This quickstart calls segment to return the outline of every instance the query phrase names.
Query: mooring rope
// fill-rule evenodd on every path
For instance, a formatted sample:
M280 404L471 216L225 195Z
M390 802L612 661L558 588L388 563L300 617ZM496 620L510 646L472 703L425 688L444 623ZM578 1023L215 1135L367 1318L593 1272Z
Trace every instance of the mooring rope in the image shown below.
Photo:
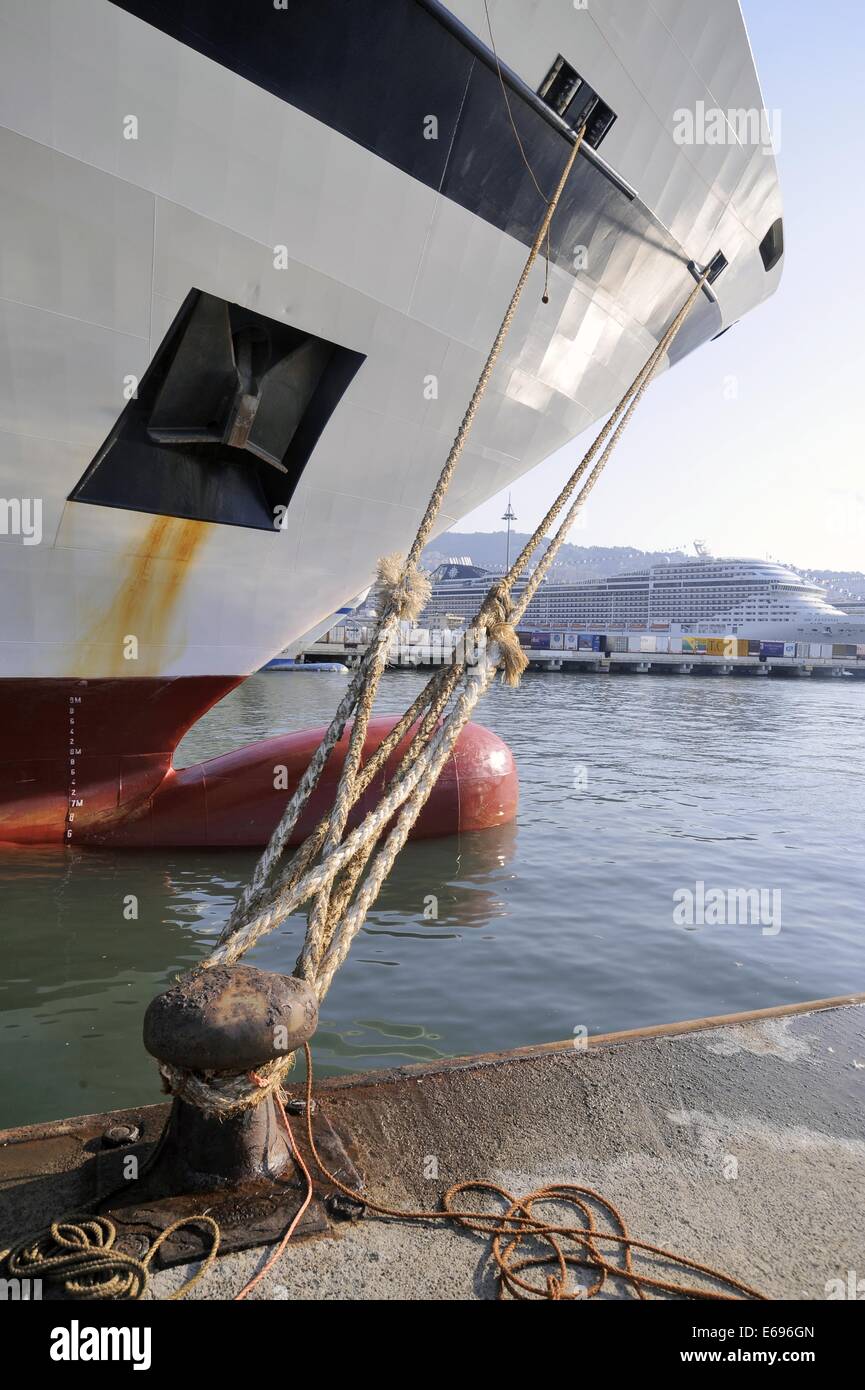
M378 563L379 614L373 636L325 733L212 952L195 970L233 963L310 898L305 940L294 970L323 1000L477 703L500 668L505 683L516 687L528 663L515 630L706 282L704 272L506 575L494 583L466 631L483 655L473 671L468 656L437 672L365 762L363 756L373 704L398 623L418 617L430 597L430 584L418 567L539 253L547 242L543 303L548 303L551 222L586 133L579 131L552 197L547 201L530 166L515 123L493 39L497 68L514 136L545 209L524 266L407 556L384 556ZM309 1150L322 1176L352 1201L384 1218L412 1221L444 1220L491 1238L501 1297L567 1299L596 1296L609 1281L626 1281L642 1299L650 1288L693 1298L764 1297L737 1279L631 1236L618 1208L591 1188L557 1183L518 1197L490 1181L472 1180L455 1184L445 1193L440 1211L403 1211L378 1204L343 1184L322 1161L312 1132L312 1057L306 1043L306 1115ZM106 1216L87 1213L94 1202L0 1252L0 1266L12 1277L46 1280L70 1297L88 1299L141 1299L148 1290L152 1259L172 1234L196 1223L212 1232L211 1248L196 1273L169 1297L180 1299L206 1275L220 1248L220 1225L208 1214L183 1217L163 1230L140 1259L116 1248L117 1226ZM277 1248L237 1297L243 1300L280 1258L312 1200L314 1182L295 1141L279 1089L294 1055L278 1056L254 1073L224 1074L191 1071L160 1063L165 1089L212 1116L226 1118L273 1096L306 1185L305 1195ZM284 867L283 858L296 823L350 721L351 730L333 804ZM384 795L353 831L345 833L352 809L406 738L408 743ZM649 1256L713 1280L728 1292L669 1282L634 1268L634 1254ZM501 1212L469 1210L453 1204L467 1192L486 1193L504 1204ZM515 602L511 592L551 527L560 524ZM570 1206L575 1219L562 1223L535 1216L534 1207L547 1203ZM589 1289L574 1289L569 1271L579 1268L593 1273ZM598 1247L606 1241L619 1249L621 1264L612 1263ZM543 1283L521 1277L529 1269L542 1275ZM597 1210L614 1230L596 1224Z
M432 708L445 709L440 690L430 687L417 709L422 715L420 728L415 731L388 796L363 822L362 835L344 837L348 816L370 778L362 776L362 759L372 707L395 628L401 619L418 615L429 596L428 582L417 567L467 440L583 138L582 130L569 154L556 189L549 202L463 418L405 560L390 556L379 562L380 614L371 643L294 795L290 799L247 887L243 890L216 947L197 969L233 962L292 911L312 897L305 946L295 971L312 983L321 1000L330 982L334 957L329 952L345 908L376 840L392 815L405 802L419 783L424 801L436 780L429 770L443 743L435 738L437 721L428 717ZM165 1087L214 1114L257 1104L263 1096L245 1077L225 1081L161 1066ZM286 874L281 865L289 837L334 748L351 718L351 732L332 808L293 857ZM515 636L508 642L506 614L490 611L489 623L499 636L505 664L518 660L519 646ZM293 1060L289 1057L274 1062L265 1072L265 1093L275 1088ZM464 692L462 708L472 708L481 694ZM392 737L385 741L387 756L398 745ZM373 761L376 770L384 764L381 748Z
M108 1216L73 1214L50 1225L37 1234L27 1236L0 1253L0 1270L5 1266L7 1278L38 1280L57 1287L69 1298L85 1300L140 1300L149 1288L150 1266L159 1249L177 1230L190 1225L205 1226L211 1233L211 1247L196 1272L169 1296L170 1301L180 1299L205 1277L216 1258L220 1243L220 1228L215 1219L205 1214L183 1217L166 1227L151 1244L145 1255L140 1259L116 1247L117 1227Z
M226 941L265 893L305 803L318 781L331 751L342 736L350 716L355 713L350 743L342 771L331 821L346 814L360 761L372 701L387 659L391 639L399 621L419 614L427 598L428 582L418 569L418 561L431 533L455 469L463 451L515 315L524 289L584 138L582 130L570 152L553 197L549 201L524 266L469 403L406 557L395 565L392 556L379 563L378 578L381 607L373 638L298 788L290 800L249 882L234 908L221 939ZM204 965L217 963L211 956Z
M323 999L476 705L501 667L505 682L515 687L528 663L515 630L708 278L702 275L507 574L494 583L467 630L483 655L471 671L468 655L437 672L365 763L362 755L372 707L397 623L418 616L429 598L429 583L417 566L462 451L585 133L581 131L546 211L464 417L406 558L387 556L379 562L380 613L373 637L337 710L213 951L196 969L231 964L311 897L305 942L294 969ZM632 1237L616 1207L591 1189L556 1183L519 1198L488 1181L461 1182L448 1189L440 1212L395 1210L375 1203L341 1183L323 1164L312 1134L312 1060L307 1043L307 1138L318 1169L338 1190L382 1217L415 1221L446 1220L490 1237L502 1295L567 1299L597 1294L608 1280L626 1280L642 1298L650 1288L690 1297L720 1298L732 1295L657 1279L632 1267L636 1251L703 1275L746 1298L763 1297L739 1280ZM219 1224L208 1215L185 1217L164 1230L140 1260L115 1248L116 1228L109 1218L77 1213L0 1253L0 1265L17 1277L41 1277L60 1285L69 1296L85 1298L141 1298L147 1290L150 1264L159 1247L181 1226L198 1222L213 1231L212 1248L195 1275L170 1296L179 1299L205 1275L219 1250ZM200 1073L160 1063L165 1088L212 1116L228 1117L273 1094L307 1185L305 1198L272 1257L238 1296L244 1298L280 1257L313 1197L312 1179L292 1135L279 1088L294 1059L290 1053L249 1074ZM281 860L298 819L349 719L353 724L332 811L321 819L284 868ZM406 737L411 736L385 794L354 830L345 834L351 810ZM486 1192L506 1205L501 1213L469 1211L452 1205L461 1193ZM579 1215L564 1225L534 1216L535 1205L552 1202L569 1204ZM510 591L555 522L559 525L516 602ZM571 1268L594 1271L590 1289L574 1291L568 1283ZM613 1264L597 1246L610 1241L620 1248L623 1264ZM617 1229L607 1232L595 1225L592 1202ZM529 1269L545 1271L543 1287L520 1276ZM548 1247L542 1255L524 1253L531 1239Z
M235 963L258 941L311 898L304 943L294 973L311 984L321 1002L348 952L472 712L500 667L506 684L517 685L528 662L515 630L682 326L709 274L699 279L507 574L494 583L467 631L483 655L471 671L467 654L435 675L365 764L362 759L370 715L395 625L408 613L417 615L428 599L428 583L416 566L464 446L530 272L580 146L580 137L571 152L554 197L550 200L516 288L407 557L389 556L380 561L381 610L371 643L299 785L214 948L196 970ZM257 1104L280 1085L294 1058L280 1055L261 1069L255 1085L247 1075L202 1074L160 1064L165 1089L211 1114L224 1116ZM289 836L350 718L352 729L333 804L283 869L282 859ZM349 813L402 740L411 737L379 803L347 834ZM560 523L516 602L510 593L551 526Z

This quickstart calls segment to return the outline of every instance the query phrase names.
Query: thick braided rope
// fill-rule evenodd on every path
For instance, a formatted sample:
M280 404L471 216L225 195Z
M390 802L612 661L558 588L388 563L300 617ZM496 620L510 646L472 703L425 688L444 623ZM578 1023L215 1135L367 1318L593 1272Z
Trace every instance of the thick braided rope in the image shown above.
M508 574L492 588L472 625L492 647L475 676L467 680L465 663L437 672L366 764L361 761L372 701L385 663L396 611L417 602L419 589L411 584L414 545L401 572L393 556L380 563L380 580L385 591L383 616L362 664L257 870L254 879L204 966L232 963L310 897L314 899L304 944L294 972L311 982L321 1000L348 951L473 709L501 664L510 683L516 684L527 662L514 630L565 539L576 514L601 473L707 278L702 276ZM166 1087L210 1112L224 1114L255 1104L279 1086L294 1059L277 1057L254 1078L243 1076L197 1076L162 1067ZM274 885L284 843L354 708L355 719L332 813L321 820ZM418 533L422 548L431 526L530 269L531 255L445 466ZM385 796L357 828L343 840L349 812L419 715L420 721ZM509 592L513 583L595 459L593 468L515 606ZM384 828L398 811L396 822L377 852L353 907L348 906ZM465 688L438 729L439 718L460 679ZM561 192L567 169L545 220ZM541 245L540 232L532 251Z
M404 613L410 617L415 610L419 582L418 561L438 515L445 494L468 437L526 285L583 140L584 128L570 151L554 195L548 203L520 277L459 428L399 576L380 568L379 581L390 590L371 642L356 675L345 694L324 737L258 863L251 880L240 897L219 940L226 941L263 896L276 871L289 838L303 808L319 780L330 753L343 734L348 718L357 710L349 750L342 768L331 825L342 819L343 828L351 805L369 714L397 621ZM328 855L338 839L336 832L327 837ZM205 968L215 962L209 959L202 964Z
M496 660L487 660L481 671L466 682L466 688L427 746L419 754L398 785L400 800L408 802L375 859L352 910L335 921L336 935L323 952L311 950L308 937L296 971L311 982L319 999L323 998L364 921L368 911L451 752L454 743L495 673ZM160 1064L160 1072L168 1090L211 1115L225 1116L254 1106L279 1087L293 1064L292 1054L275 1058L257 1071L255 1078L244 1074L214 1075L188 1072L165 1063ZM369 814L380 823L378 830L361 839L363 823L325 863L320 865L289 895L288 912L313 891L308 883L332 868L331 878L354 860L354 839L364 857L358 868L358 877L381 831L393 814L396 797L388 796ZM243 932L212 954L221 956L220 963L233 963L252 943ZM266 931L266 919L261 917L246 929L256 939Z
M469 680L463 694L426 747L420 752L391 791L330 857L311 871L281 901L279 921L343 869L351 867L356 856L361 856L354 884L387 822L402 803L408 802L376 858L352 911L334 921L338 933L325 950L313 950L308 937L296 972L311 981L319 999L323 998L380 888L452 750L453 745L495 672L496 661L487 661L480 674ZM245 1074L198 1074L163 1063L159 1067L166 1089L210 1115L224 1116L255 1106L279 1087L293 1064L293 1054L278 1057L258 1069L255 1079ZM209 959L221 964L232 964L271 927L271 911L260 914L228 942L217 947Z
M313 983L320 1001L327 992L334 975L347 956L352 942L365 921L368 912L430 794L455 743L482 694L486 691L497 669L498 655L487 657L478 672L469 677L462 693L437 732L415 762L412 775L419 769L421 775L414 778L414 786L384 844L375 856L353 906L339 921L332 941L322 957Z
M508 573L491 594L471 627L493 626L492 637L505 641L502 621L496 634L493 605L506 595L548 530L559 514L605 441L609 440L585 490L580 495L580 507L596 481L706 280L705 273L651 354ZM397 619L387 628L378 629L356 675L339 705L332 721L257 866L252 880L241 896L223 932L221 942L226 941L251 908L278 863L306 800L317 784L332 749L341 737L352 711L375 669L382 668L372 683L377 686ZM553 560L550 546L527 586L530 601ZM387 754L395 747L409 723L400 720L400 737L389 736ZM308 851L299 873L321 848L325 836L319 835L315 851ZM340 814L347 818L346 802L350 808L341 777L338 791L343 791ZM528 601L518 604L517 622L528 605ZM566 526L570 526L578 511L572 507ZM377 759L376 772L385 759Z
M350 900L376 842L370 839L361 846L351 863L343 870L334 886L326 918L321 928L315 931L311 919L306 935L303 948L295 966L295 975L307 980L316 978L322 956L330 945L340 919ZM399 782L419 751L425 747L443 712L460 676L460 668L455 665L446 669L447 675L445 679L429 682L424 693L428 694L427 707L413 738L394 773L393 781Z
M381 742L359 771L356 785L358 799L375 778L431 699L438 699L433 688L440 689L442 703L446 702L459 676L459 668L449 667L439 670L391 731ZM325 815L298 851L290 863L277 880L273 889L270 907L280 922L291 909L286 906L288 896L314 861L322 846L327 831L328 819ZM406 765L407 752L393 780L398 778ZM232 934L225 929L220 939L220 944L227 942ZM299 973L299 961L295 973Z
M375 859L354 905L332 928L332 938L322 951L319 941L300 957L305 968L311 959L318 959L317 975L312 979L320 1000L325 995L336 971L346 958L351 945L440 773L445 761L478 700L487 688L503 656L502 643L497 644L477 676L473 678L425 752L419 755L414 770L423 762L424 769L399 817ZM593 487L610 457L669 346L677 334L702 288L705 275L692 292L629 390L630 404L621 412L619 422L585 486ZM517 621L521 616L567 535L577 510L585 498L583 489L542 559L539 577L534 576L513 613ZM487 624L491 636L504 625L513 631L509 614L503 624L504 602L511 603L507 577L491 591L476 621ZM586 459L576 472L585 471ZM540 538L537 534L530 555ZM595 456L590 448L587 459Z
M220 943L207 963L231 963L324 884L332 885L338 873L347 875L332 911L327 913L316 935L308 935L296 969L313 983L319 998L323 998L405 840L472 709L491 680L503 652L500 646L454 707L434 740L423 746L423 736L416 735L387 794L376 809L323 862L307 870L315 854L302 847L303 873L290 873L287 887L273 896L260 912ZM588 489L595 484L648 385L703 285L698 283L612 416L607 444L517 604L511 607L508 575L493 588L475 621L494 633L518 621L555 556ZM210 1112L226 1114L257 1101L280 1084L291 1063L291 1058L278 1058L261 1071L255 1088L246 1077L197 1077L162 1071L169 1087ZM454 689L465 669L453 668L436 674L407 714L444 703L442 696ZM404 808L375 859L353 909L344 911L383 827L400 807ZM563 491L567 497L599 449L596 441ZM325 841L326 824L323 820L312 842L316 847ZM369 785L365 767L358 772L356 787ZM547 516L556 517L564 504L560 498ZM536 531L529 554L543 536ZM429 738L429 721L422 722L422 730Z
M491 680L502 654L501 646L466 689L431 744L417 734L387 795L373 812L316 868L289 875L289 886L275 895L262 911L220 943L207 963L230 963L311 895L345 871L346 877L332 911L326 913L316 935L308 935L296 971L312 981L320 999L324 996L405 840L472 709ZM627 392L621 407L611 418L617 423L600 458L541 561L518 605L512 610L508 576L493 588L476 620L494 633L517 622L563 541L588 488L594 485L703 284L699 283ZM280 1083L291 1064L291 1058L277 1058L263 1070L254 1089L246 1077L197 1077L162 1071L169 1087L210 1112L223 1114L258 1101ZM462 672L456 667L454 672L438 672L412 706L413 713L432 706L454 687ZM400 807L405 807L376 857L355 905L349 912L343 912L384 825ZM575 473L581 476L597 451L597 440ZM323 821L312 843L323 844L327 823ZM304 866L310 863L314 854L301 847ZM355 785L369 785L360 769ZM530 554L542 537L536 531ZM422 732L429 736L429 721L423 721ZM547 516L561 512L562 501ZM564 491L573 491L573 477Z
M368 674L376 663L382 650L386 652L392 636L392 630L380 623L335 713L331 722L284 811L280 820L258 862L252 877L241 894L220 937L220 941L228 940L238 925L246 919L256 903L262 899L305 804L317 785L332 750L341 737L359 697ZM203 964L207 966L217 963L209 958Z
M321 862L310 868L299 882L282 896L278 917L269 906L234 931L228 940L218 943L207 959L206 966L233 964L265 934L287 915L332 880L349 862L360 846L370 839L375 840L393 816L413 792L425 770L424 760L428 754L428 749L422 752L406 770L399 783L393 782L379 802L333 852L326 862Z
M436 781L454 743L495 671L495 663L489 662L479 678L473 679L434 737L409 766L388 795L327 861L317 866L282 899L280 920L314 892L318 883L331 881L342 869L351 868L354 886L381 832L396 809L419 787L407 814L403 814L386 842L385 853L376 857L370 883L365 882L361 900L371 903ZM166 1089L209 1114L223 1117L258 1104L278 1088L293 1064L293 1054L278 1057L258 1069L255 1078L244 1074L198 1074L163 1063L159 1067ZM365 918L356 906L346 918L339 918L339 936L319 964L320 952L313 954L308 938L295 972L310 980L321 999ZM218 946L211 956L217 963L231 964L269 929L270 912L261 914L223 946ZM419 732L432 732L440 712L434 703ZM457 667L454 676L442 681L439 704L461 673ZM355 873L355 858L361 857Z
M398 776L394 777L387 792L359 826L354 829L333 852L329 858L308 869L301 877L292 873L276 897L246 922L218 943L205 962L206 966L233 964L260 939L346 868L363 846L373 846L389 820L410 796L425 773L427 764L433 753L430 747L416 749L418 735L404 757ZM464 673L464 668L457 666L439 672L426 689L432 691L431 712L436 720L446 699ZM309 959L312 951L307 940L298 964ZM296 972L309 979L308 965ZM423 721L417 734L423 731L427 721ZM441 758L439 771L445 759Z
M383 652L373 667L363 688L356 709L351 733L329 818L327 831L321 851L321 859L324 864L341 842L351 809L357 798L357 776L360 768L373 704L385 665L387 653ZM307 934L317 938L324 932L329 915L331 882L325 882L311 905L308 918Z
M582 142L582 130L568 157L553 198L549 202L502 321L456 435L432 493L403 567L392 574L392 583L397 584L405 575L416 576L419 558L427 542L483 399L537 257ZM381 654L368 673L358 702L348 750L342 766L327 833L321 851L322 860L327 860L341 842L350 811L357 798L356 783L372 708L386 660L386 652ZM330 884L325 884L310 910L307 932L320 947L336 914L330 912ZM339 897L340 904L344 899L344 891Z
M85 1300L137 1300L143 1298L148 1288L151 1261L159 1249L174 1232L188 1225L204 1225L211 1234L211 1248L196 1273L168 1298L175 1300L181 1298L204 1277L215 1260L220 1244L220 1227L212 1217L204 1214L180 1218L160 1233L141 1260L116 1248L116 1226L107 1216L74 1216L55 1222L37 1234L28 1236L0 1253L0 1270L5 1266L9 1278L38 1279L61 1288L67 1297Z

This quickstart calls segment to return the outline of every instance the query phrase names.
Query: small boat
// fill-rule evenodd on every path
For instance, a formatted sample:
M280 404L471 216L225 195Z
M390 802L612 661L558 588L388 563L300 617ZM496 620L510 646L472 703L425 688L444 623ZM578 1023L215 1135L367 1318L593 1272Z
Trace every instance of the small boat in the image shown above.
M347 674L349 669L344 663L332 661L299 662L292 658L277 657L270 661L262 668L263 672L277 672L296 671Z

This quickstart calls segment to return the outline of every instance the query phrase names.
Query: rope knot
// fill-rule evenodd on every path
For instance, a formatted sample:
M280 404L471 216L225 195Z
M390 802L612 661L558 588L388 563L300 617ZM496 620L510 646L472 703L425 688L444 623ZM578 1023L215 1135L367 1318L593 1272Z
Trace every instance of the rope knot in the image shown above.
M485 606L486 620L485 625L489 640L498 645L501 662L503 683L513 688L517 687L529 663L524 653L511 620L515 608L507 582L503 579L493 586Z
M503 578L492 585L489 592L489 597L493 604L499 605L504 618L509 618L514 610L514 605L510 590L510 586L507 580Z
M398 551L378 558L376 585L378 590L378 605L380 614L390 608L398 619L412 621L419 616L429 601L431 594L431 585L427 576L417 569L416 565L408 565Z

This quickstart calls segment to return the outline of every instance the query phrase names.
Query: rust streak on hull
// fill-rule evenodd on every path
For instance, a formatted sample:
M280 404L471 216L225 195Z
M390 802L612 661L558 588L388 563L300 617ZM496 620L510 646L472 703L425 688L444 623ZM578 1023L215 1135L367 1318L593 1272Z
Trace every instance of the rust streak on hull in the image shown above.
M169 635L179 599L190 568L212 528L208 523L158 515L151 522L140 550L130 557L128 573L108 608L92 626L82 643L79 670L80 675L153 675L163 668L167 659L182 654L176 638L172 644L179 650L169 652ZM125 644L128 637L134 637L145 654L136 660L125 657Z

